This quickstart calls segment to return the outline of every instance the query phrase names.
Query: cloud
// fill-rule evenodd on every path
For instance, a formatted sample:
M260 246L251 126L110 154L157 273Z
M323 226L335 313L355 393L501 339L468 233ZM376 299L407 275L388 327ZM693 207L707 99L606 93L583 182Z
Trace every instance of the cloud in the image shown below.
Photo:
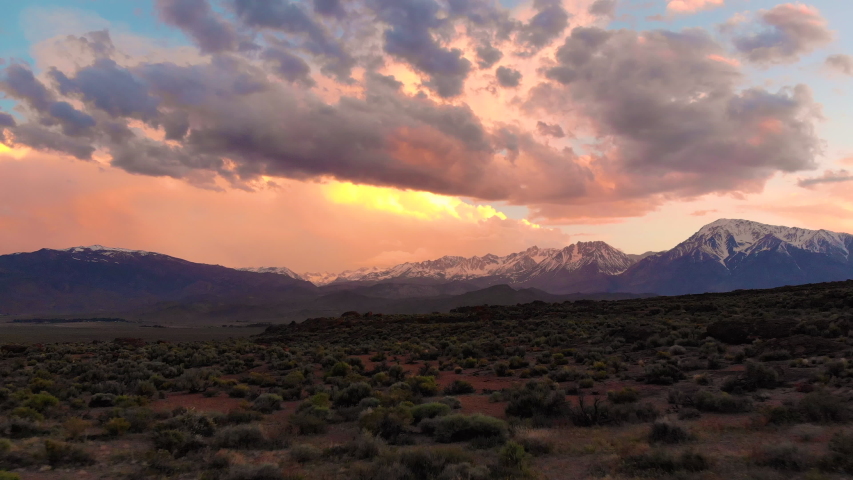
M535 91L528 101L528 109L556 114L563 112L560 104L571 100L574 109L590 120L588 127L597 138L606 139L611 148L603 150L594 165L600 167L600 175L614 182L620 196L646 196L658 193L688 198L712 192L729 191L754 192L777 171L790 172L813 168L821 146L812 126L817 114L809 89L803 85L771 92L758 88L740 89L741 74L734 65L714 60L714 55L723 55L725 50L704 30L690 29L678 33L663 31L638 33L626 30L607 31L596 28L575 28L556 54L557 65L545 70L545 75L566 86L565 93L570 100L560 98L556 88L546 97L539 96L546 90Z
M443 48L433 36L432 30L441 28L447 21L439 16L441 6L433 0L372 0L370 3L377 16L390 27L384 31L384 51L390 55L404 60L417 70L429 76L429 80L424 84L442 97L448 98L460 95L465 81L471 69L471 62L463 56L462 50L455 48Z
M588 12L593 15L605 17L610 17L614 16L617 4L617 0L596 0L589 6Z
M517 70L502 66L497 68L496 73L496 77L500 86L507 88L511 88L519 86L522 78L522 73Z
M840 73L848 75L853 75L853 56L842 54L836 54L826 57L825 63L828 67Z
M668 0L667 6L667 10L672 13L685 14L694 13L702 10L706 10L723 6L726 0Z
M549 45L561 35L569 25L569 14L558 0L534 0L533 7L538 11L528 22L519 29L517 36L517 42L523 49L520 53L524 55L532 55Z
M476 52L478 60L478 66L481 68L489 68L502 59L503 55L500 49L494 47L491 43L488 41L477 47Z
M574 3L570 14L561 2L538 0L529 9L510 12L487 0L371 0L361 3L229 0L222 15L203 2L164 2L158 4L170 21L191 32L208 16L234 34L234 48L215 51L209 46L154 49L137 47L120 32L97 31L83 36L51 39L35 49L42 74L18 63L0 67L0 90L17 103L15 125L3 127L9 145L61 152L139 175L180 179L203 189L259 191L270 181L343 182L528 207L534 218L550 222L602 221L642 214L667 203L711 193L758 193L775 174L813 169L822 145L813 128L820 115L807 87L797 85L771 90L750 86L726 47L705 29L643 31L576 26L565 38L566 28L539 14L561 11L576 24L601 23L589 10L593 1ZM510 66L496 67L505 53L514 56Z
M691 213L689 214L692 216L705 216L712 213L716 213L719 211L715 209L710 209L712 210L698 210Z
M322 64L322 72L335 76L339 81L350 81L352 69L355 65L355 60L339 41L334 38L321 23L310 16L300 3L283 0L233 0L234 9L242 23L248 27L264 29L295 35L298 40L298 46L307 53L317 58ZM324 15L343 15L341 4L334 2L315 2L315 12L318 6Z
M735 34L732 39L735 48L750 62L760 65L794 63L802 57L831 42L834 37L833 31L829 30L828 23L817 8L800 3L789 3L778 5L768 10L759 11L757 22L747 30Z
M190 36L204 53L215 53L235 49L237 41L236 34L231 26L216 15L211 8L207 0L157 0L156 6L161 19L166 23L180 28Z
M549 136L557 138L562 138L566 136L561 126L557 124L551 125L541 121L537 121L537 130L541 135L545 136Z
M828 183L837 183L853 181L853 174L845 169L841 169L836 171L828 170L824 172L824 174L818 177L804 178L800 179L797 183L799 187L808 188L818 185Z

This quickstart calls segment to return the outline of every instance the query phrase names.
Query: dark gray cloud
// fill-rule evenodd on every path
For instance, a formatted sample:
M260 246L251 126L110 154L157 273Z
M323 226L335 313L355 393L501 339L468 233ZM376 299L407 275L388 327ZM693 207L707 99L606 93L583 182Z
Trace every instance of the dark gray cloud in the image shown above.
M96 124L95 119L89 115L76 109L68 103L63 101L59 101L53 103L48 110L49 115L61 125L63 134L70 136L77 136L89 133Z
M522 78L522 73L517 70L503 66L497 68L496 73L496 77L500 86L508 88L518 87Z
M181 29L195 40L202 52L209 53L215 53L234 49L238 41L236 34L231 26L216 15L211 8L207 0L157 0L157 8L161 19L168 24L173 25Z
M418 70L428 75L430 79L424 84L442 97L455 97L462 93L464 83L471 69L471 62L463 57L461 49L444 49L433 36L432 30L445 26L446 20L439 17L442 8L435 0L371 0L370 4L380 20L389 25L384 34L386 53L405 61Z
M153 122L159 115L158 109L159 101L150 95L146 86L127 69L119 66L111 59L97 59L94 64L80 69L74 78L69 78L63 73L55 69L50 70L48 74L57 84L62 95L73 95L78 94L83 101L90 104L114 117L130 117Z
M4 112L0 111L0 127L14 127L18 124L13 116Z
M30 69L20 64L11 64L4 68L0 74L0 89L7 95L18 100L24 101L37 111L46 111L53 101L53 97L43 83L36 78Z
M589 7L588 12L593 15L607 17L611 17L615 15L615 11L617 4L617 0L597 0Z
M49 150L64 153L75 157L82 160L90 160L95 148L90 141L84 138L76 137L71 137L41 126L30 123L19 125L13 129L15 138L15 142L25 145L37 150Z
M562 128L559 124L554 124L552 125L539 120L537 123L537 130L541 135L546 136L551 136L557 138L562 138L566 136Z
M528 109L565 115L564 105L569 102L589 123L603 143L612 147L602 151L598 164L621 182L620 193L626 196L640 196L658 193L692 196L718 191L754 191L777 171L790 172L814 168L821 144L814 131L816 107L806 86L798 86L773 93L759 88L740 90L740 72L729 63L719 60L726 52L705 30L689 29L681 32L655 31L639 33L627 30L609 31L576 28L557 53L558 66L545 71L547 75L567 85L564 100L551 88L534 88Z
M315 12L321 15L342 18L346 15L342 0L314 0L313 3Z
M503 56L501 50L495 47L490 42L486 42L477 47L476 51L478 59L478 67L485 69L490 68L499 61L500 61Z
M291 82L298 82L308 86L313 86L315 83L310 74L311 72L310 66L300 57L289 52L282 48L269 48L263 52L263 58L273 64L273 71L279 76Z
M335 77L340 81L351 82L351 72L356 63L354 59L339 42L328 33L324 26L313 19L305 10L302 5L286 0L234 0L234 8L239 18L245 25L255 28L264 28L302 37L300 47L322 62L321 71Z
M534 0L534 7L539 12L531 18L528 23L520 27L517 36L517 41L522 48L521 55L530 55L534 54L560 37L568 26L570 15L563 7L559 0Z
M508 40L511 34L522 25L519 21L511 17L509 10L501 7L495 2L488 0L447 0L450 17L463 18L467 21L472 36L487 41L495 40L500 41Z
M837 171L827 170L822 176L807 178L802 178L797 182L798 186L805 188L813 187L817 185L829 183L839 183L853 181L853 174L846 170L842 169Z
M853 56L842 54L834 54L826 58L825 62L827 66L841 73L848 75L853 75Z
M799 3L780 4L768 10L761 11L756 25L746 25L747 30L734 34L732 41L736 49L749 61L761 65L792 63L798 61L800 57L809 53L831 42L834 36L827 23L816 8Z

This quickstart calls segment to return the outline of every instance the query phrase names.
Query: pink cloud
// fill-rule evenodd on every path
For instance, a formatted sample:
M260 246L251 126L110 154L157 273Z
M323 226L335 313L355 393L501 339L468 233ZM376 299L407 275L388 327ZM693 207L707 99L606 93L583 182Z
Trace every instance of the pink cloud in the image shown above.
M667 6L667 10L673 13L685 14L694 13L702 10L706 10L723 6L725 1L726 0L669 0Z

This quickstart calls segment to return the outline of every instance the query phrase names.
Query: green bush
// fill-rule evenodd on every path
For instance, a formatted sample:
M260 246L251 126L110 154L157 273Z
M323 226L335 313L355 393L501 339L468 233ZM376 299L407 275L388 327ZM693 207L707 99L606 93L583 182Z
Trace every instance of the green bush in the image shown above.
M607 395L609 401L615 404L621 404L637 402L639 399L639 392L635 389L628 387L626 387L618 391L609 391Z
M538 381L531 381L522 387L514 387L503 392L504 399L508 400L505 412L508 416L512 416L524 418L530 418L535 416L554 417L565 414L568 408L565 392L559 389L556 384L546 381L542 382Z
M802 418L809 422L822 423L845 423L853 420L853 413L848 403L843 399L827 392L813 392L804 396L797 405L797 409Z
M656 363L646 367L644 377L646 383L661 385L671 385L685 378L684 373L676 367L667 363Z
M91 465L95 463L94 457L87 451L81 447L60 441L48 439L44 441L45 457L48 463L52 466L84 466Z
M371 411L367 411L362 414L359 420L359 425L362 429L391 442L396 442L399 437L405 432L407 428L413 421L413 416L410 408L402 406L387 408L381 407Z
M254 449L263 448L266 442L262 433L259 427L255 425L237 425L235 426L227 427L218 432L214 438L214 445L218 448L241 449Z
M0 480L21 480L20 474L3 471L0 471Z
M297 444L290 448L290 457L295 461L302 464L314 461L320 458L322 452L315 446L308 444Z
M253 401L252 406L253 409L263 413L271 413L274 411L281 409L281 403L283 400L281 396L269 393L264 393L259 396Z
M689 432L681 426L668 421L656 421L652 426L649 436L649 443L656 443L675 444L687 442L692 438Z
M757 465L769 467L778 470L800 472L808 469L810 462L795 446L787 443L777 445L768 445L761 448L754 456L754 461Z
M430 448L420 447L403 451L398 454L397 461L403 468L405 472L397 478L411 478L415 480L428 480L441 478L444 473L448 471L448 467L472 462L471 455L460 449L448 447L434 447ZM448 477L452 478L466 478L464 477Z
M109 420L104 426L108 433L113 436L119 436L123 435L127 433L131 426L130 422L125 419L121 417L116 417Z
M425 419L429 419L448 414L451 412L451 408L447 405L443 403L427 403L412 407L411 412L413 419L413 423L416 424Z
M280 469L276 466L267 464L269 465L243 465L231 467L223 480L286 480Z
M707 412L728 413L730 414L748 412L752 410L752 402L747 398L737 397L727 394L729 393L716 394L704 391L697 394L695 398L695 406L698 410Z
M466 381L462 380L455 380L443 390L446 395L459 395L470 394L475 393L475 389L472 384Z
M480 438L487 438L504 439L508 434L507 424L502 420L480 414L469 415L453 414L429 420L422 422L422 430L426 433L431 434L439 443L447 443L465 441Z
M335 405L348 407L358 405L360 401L373 395L373 388L368 384L364 382L359 382L351 384L337 394L335 398Z

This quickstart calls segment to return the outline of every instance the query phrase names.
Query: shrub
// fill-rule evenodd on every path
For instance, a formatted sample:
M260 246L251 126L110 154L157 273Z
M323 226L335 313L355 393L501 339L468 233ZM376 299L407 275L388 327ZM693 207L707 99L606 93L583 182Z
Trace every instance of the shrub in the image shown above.
M89 408L112 407L115 403L116 395L111 394L107 393L95 393L91 398L89 402Z
M829 449L830 453L823 463L830 469L840 471L849 474L853 474L853 433L847 432L837 432L831 439L829 443Z
M40 413L43 413L50 408L59 404L59 400L52 395L46 392L43 392L31 395L23 402L23 406L34 410Z
M121 417L116 417L109 420L105 425L105 427L108 433L113 436L120 436L125 434L129 430L131 426L130 422L125 419Z
M681 426L668 421L656 421L652 426L649 436L649 443L656 443L675 444L687 442L692 438L689 432Z
M157 424L155 428L158 430L165 429L173 429L183 431L195 435L200 435L204 437L208 437L213 436L216 432L216 425L212 418L206 415L192 411L189 411Z
M254 425L238 425L236 426L226 427L217 433L214 439L214 445L219 448L242 449L249 449L262 448L265 444L265 439L259 427Z
M413 393L421 395L425 397L430 397L435 395L439 392L439 388L434 376L416 376L408 380L408 381Z
M318 459L322 452L315 446L308 444L298 444L291 447L290 454L291 459L299 463L307 463Z
M416 424L425 419L429 419L448 414L451 412L451 408L447 405L443 403L428 403L415 406L410 410L413 418L413 423Z
M628 387L626 387L618 391L612 391L608 392L608 400L615 404L621 404L637 402L639 399L639 392L635 389Z
M67 465L84 466L94 464L95 461L92 455L81 447L60 441L48 439L44 441L45 457L51 466L63 466Z
M853 417L853 413L847 402L841 398L826 392L813 392L804 396L797 405L797 409L803 419L810 422L823 423L844 423L850 421Z
M238 384L230 388L228 392L229 397L234 398L244 398L248 396L250 392L250 386L243 384Z
M358 405L360 401L373 395L373 390L371 386L364 382L357 382L350 385L338 393L335 399L335 405L342 406L353 406Z
M297 429L299 434L304 435L322 434L326 432L328 427L326 420L310 413L303 412L292 415L289 420L290 425L291 425Z
M11 417L0 427L0 432L3 436L14 439L26 438L40 435L47 432L37 423L28 419Z
M656 363L649 366L645 370L645 382L650 384L665 385L670 385L684 379L685 375L676 367L667 363Z
M753 454L754 461L757 465L769 467L777 470L792 471L800 472L807 469L809 464L808 460L794 445L787 444L765 446L757 452Z
M478 414L470 415L452 414L423 422L429 424L422 427L427 433L431 433L438 442L445 443L464 441L480 438L495 438L502 439L506 437L508 433L506 422L496 418Z
M459 395L470 394L475 393L475 389L472 384L466 381L462 380L454 380L454 382L446 387L443 392L447 395Z
M391 408L378 408L372 411L367 411L362 414L359 420L359 426L363 429L388 441L396 441L400 435L404 433L406 429L413 421L413 415L409 408L402 406Z
M0 480L21 480L20 474L3 471L0 471Z
M496 362L493 368L494 373L499 377L503 377L510 376L511 372L509 364L505 362Z
M525 386L512 388L504 392L504 397L508 402L505 412L509 416L528 418L536 416L553 417L564 414L568 407L565 397L566 393L557 388L556 384L546 382L530 381Z
M678 411L678 420L690 420L702 417L700 411L694 408L684 408Z
M227 480L286 480L277 466L267 464L258 466L252 465L245 465L235 466L229 469L228 473L224 478Z
M283 400L281 396L269 393L264 393L259 396L253 401L252 406L253 409L263 413L271 413L281 408L281 403Z
M508 441L501 449L498 456L499 462L499 466L504 470L517 475L522 476L529 474L530 466L530 454L526 452L524 447L520 444L513 441Z
M634 476L660 476L664 474L673 474L679 471L696 472L707 470L712 464L703 454L688 450L683 452L676 458L666 452L658 450L654 451L637 455L628 456L622 460L620 470L624 473Z
M578 386L581 388L592 388L594 385L594 380L591 378L583 378L578 382Z
M466 452L458 448L442 447L425 448L421 447L407 450L400 452L397 460L406 473L396 478L411 478L415 480L423 480L438 479L451 466L471 462L471 456Z
M554 444L551 441L531 435L523 435L516 439L524 448L524 450L534 456L541 456L546 455L552 452L554 448Z
M230 410L223 420L225 423L232 424L242 424L249 423L261 420L263 416L260 412L253 410L239 409Z
M726 393L718 394L703 391L697 394L695 398L695 405L697 409L701 411L723 413L740 413L747 412L752 410L752 403L748 398L736 397L730 395Z
M777 387L779 382L779 374L772 368L760 363L749 361L746 365L746 372L741 376L727 379L721 387L721 390L732 393L751 392L761 388L771 389Z
M448 405L452 409L461 409L462 405L460 400L454 397L446 396L439 400L439 402Z

